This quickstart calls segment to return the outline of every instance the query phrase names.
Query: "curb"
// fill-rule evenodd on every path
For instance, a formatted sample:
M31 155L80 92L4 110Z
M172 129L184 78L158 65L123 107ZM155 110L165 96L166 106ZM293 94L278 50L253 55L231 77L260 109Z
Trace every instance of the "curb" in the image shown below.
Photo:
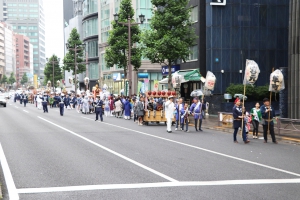
M213 130L217 131L231 134L233 133L233 129L226 128L217 126L213 127L202 126L202 128L210 130ZM281 141L287 141L291 142L300 143L300 139L293 138L284 136L279 136L275 134L276 138ZM195 125L190 123L189 126L193 126ZM259 132L259 134L263 135L263 133Z

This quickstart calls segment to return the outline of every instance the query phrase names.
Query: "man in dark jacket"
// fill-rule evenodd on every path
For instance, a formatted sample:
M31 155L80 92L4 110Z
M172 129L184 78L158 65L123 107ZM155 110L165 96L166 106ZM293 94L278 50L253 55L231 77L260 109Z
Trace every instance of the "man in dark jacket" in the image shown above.
M270 134L272 138L272 142L276 144L277 144L277 142L275 136L274 129L274 125L273 118L277 119L275 115L275 110L271 108L270 102L268 98L264 98L263 101L264 105L262 105L260 109L261 111L262 117L264 122L263 125L264 143L267 143L267 132L270 131Z

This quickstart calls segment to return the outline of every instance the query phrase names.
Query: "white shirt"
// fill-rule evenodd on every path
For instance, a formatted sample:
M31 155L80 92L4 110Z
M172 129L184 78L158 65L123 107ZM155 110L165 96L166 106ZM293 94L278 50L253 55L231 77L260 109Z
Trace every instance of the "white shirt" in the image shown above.
M168 118L173 118L174 116L174 112L175 108L174 103L169 100L165 103L165 117Z

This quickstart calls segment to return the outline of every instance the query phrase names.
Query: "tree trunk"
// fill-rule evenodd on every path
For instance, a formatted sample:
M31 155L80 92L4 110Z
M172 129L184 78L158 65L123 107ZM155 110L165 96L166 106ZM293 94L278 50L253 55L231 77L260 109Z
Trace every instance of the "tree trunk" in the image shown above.
M172 75L171 66L171 62L168 62L168 71L169 69L168 74L168 90L172 90Z

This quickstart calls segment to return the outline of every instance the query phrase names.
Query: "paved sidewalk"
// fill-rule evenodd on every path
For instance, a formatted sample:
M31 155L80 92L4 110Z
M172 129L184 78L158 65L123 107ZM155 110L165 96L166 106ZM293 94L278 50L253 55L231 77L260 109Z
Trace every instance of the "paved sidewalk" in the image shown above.
M205 120L203 118L202 127L206 129L216 130L228 133L233 133L233 128L230 128L222 126L222 122L219 122L218 120L218 116L214 115L207 115ZM280 140L287 140L296 142L300 142L300 131L298 132L294 132L282 130L280 130L280 135L277 133L279 132L277 128L276 123L275 126L274 126L276 138ZM259 130L259 134L262 138L263 135L263 132L262 127L260 124ZM194 121L192 117L190 119L190 126L194 126ZM253 131L250 131L250 136L252 132ZM252 129L252 124L251 127Z

